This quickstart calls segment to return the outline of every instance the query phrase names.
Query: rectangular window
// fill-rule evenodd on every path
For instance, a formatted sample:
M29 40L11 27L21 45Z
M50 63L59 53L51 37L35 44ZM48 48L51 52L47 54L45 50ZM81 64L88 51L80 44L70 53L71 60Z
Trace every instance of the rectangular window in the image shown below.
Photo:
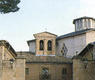
M67 77L67 70L68 69L64 68L62 70L62 80L68 80L66 79Z
M25 71L25 72L28 76L29 72L29 68L26 68Z
M63 68L62 73L62 75L66 75L67 73L67 69L65 68Z

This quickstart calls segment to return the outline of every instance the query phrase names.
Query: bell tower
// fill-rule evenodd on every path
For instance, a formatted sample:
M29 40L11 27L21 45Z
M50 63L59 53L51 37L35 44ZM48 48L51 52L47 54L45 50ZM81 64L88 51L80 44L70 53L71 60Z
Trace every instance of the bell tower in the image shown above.
M55 55L55 51L56 41L56 37L57 35L47 32L44 32L40 33L34 34L34 36L36 40L36 55Z

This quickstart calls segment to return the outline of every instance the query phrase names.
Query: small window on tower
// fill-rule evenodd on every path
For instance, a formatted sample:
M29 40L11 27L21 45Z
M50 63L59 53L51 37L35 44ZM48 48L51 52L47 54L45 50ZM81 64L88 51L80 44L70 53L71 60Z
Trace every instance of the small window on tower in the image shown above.
M49 40L48 43L48 50L52 50L52 41Z
M39 45L40 49L40 50L44 50L44 41L42 40L40 40L40 47Z

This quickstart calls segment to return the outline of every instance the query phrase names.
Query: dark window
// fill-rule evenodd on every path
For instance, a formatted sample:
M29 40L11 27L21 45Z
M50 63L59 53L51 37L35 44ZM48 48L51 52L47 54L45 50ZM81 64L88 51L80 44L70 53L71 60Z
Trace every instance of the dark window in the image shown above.
M49 77L49 72L48 68L43 68L42 71L41 76L41 80L48 80L50 76Z
M42 40L40 40L40 50L44 50L44 41Z
M48 68L43 68L42 70L42 74L48 74L49 70L48 72Z
M49 40L48 43L48 50L52 50L52 41Z
M62 73L62 75L66 75L67 73L67 69L65 68L63 68Z
M26 68L25 71L28 76L29 73L29 68Z
M67 70L68 69L64 68L62 70L62 80L67 80Z

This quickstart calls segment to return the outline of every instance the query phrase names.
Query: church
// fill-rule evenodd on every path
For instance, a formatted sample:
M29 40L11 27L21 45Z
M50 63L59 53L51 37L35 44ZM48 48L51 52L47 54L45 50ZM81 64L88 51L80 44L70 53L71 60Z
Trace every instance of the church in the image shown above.
M95 75L94 77L95 71L95 41L95 19L91 17L81 17L73 20L73 24L75 25L75 31L64 35L58 36L55 34L48 32L42 32L34 34L33 35L35 39L29 40L28 39L27 44L29 47L29 51L24 51L16 52L9 43L5 40L1 40L0 43L0 80L95 80Z

